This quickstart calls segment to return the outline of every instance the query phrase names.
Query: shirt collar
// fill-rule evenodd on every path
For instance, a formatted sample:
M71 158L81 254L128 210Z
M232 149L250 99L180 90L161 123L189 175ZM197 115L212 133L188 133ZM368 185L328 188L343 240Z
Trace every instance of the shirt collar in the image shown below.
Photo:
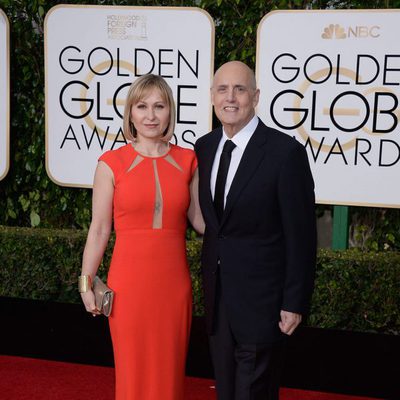
M258 117L255 115L248 123L245 127L242 128L239 132L234 135L232 139L229 138L226 134L224 128L223 129L223 133L221 143L222 141L222 145L227 140L231 139L233 143L243 151L244 151L252 135L256 129L259 121Z

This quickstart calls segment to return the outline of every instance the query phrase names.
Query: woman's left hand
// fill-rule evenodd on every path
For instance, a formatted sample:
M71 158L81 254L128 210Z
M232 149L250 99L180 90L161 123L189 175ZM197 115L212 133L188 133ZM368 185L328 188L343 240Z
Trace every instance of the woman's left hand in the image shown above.
M97 315L101 315L95 304L95 298L94 294L92 290L83 293L81 293L81 297L87 312L91 312L94 317Z

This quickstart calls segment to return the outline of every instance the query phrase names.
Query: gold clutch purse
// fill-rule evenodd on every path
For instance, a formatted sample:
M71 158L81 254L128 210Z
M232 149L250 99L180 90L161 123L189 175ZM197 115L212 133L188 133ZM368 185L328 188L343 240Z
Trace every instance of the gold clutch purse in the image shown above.
M92 286L95 297L95 301L96 307L101 313L107 317L111 314L114 294L113 290L108 287L97 275L94 279Z

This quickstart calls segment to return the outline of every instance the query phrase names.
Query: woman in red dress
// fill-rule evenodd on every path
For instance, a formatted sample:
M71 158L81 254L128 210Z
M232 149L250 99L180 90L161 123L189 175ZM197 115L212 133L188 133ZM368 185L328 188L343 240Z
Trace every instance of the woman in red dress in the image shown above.
M92 280L96 274L109 238L113 221L116 235L116 240L108 277L108 284L115 292L113 308L109 321L114 353L116 380L116 400L183 400L185 365L191 321L192 303L190 276L186 258L185 234L188 217L195 230L204 232L204 224L198 203L197 186L197 163L194 151L169 144L175 125L175 107L171 89L162 77L154 75L146 75L139 78L131 85L127 98L124 115L124 133L132 142L116 150L108 151L100 157L94 178L92 220L83 256L81 279ZM89 286L88 291L81 294L86 310L97 315L93 293Z

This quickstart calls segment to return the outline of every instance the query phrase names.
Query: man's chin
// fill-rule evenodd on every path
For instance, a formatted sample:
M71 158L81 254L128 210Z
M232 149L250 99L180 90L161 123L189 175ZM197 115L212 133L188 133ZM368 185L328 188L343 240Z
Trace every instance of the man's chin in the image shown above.
M238 124L239 122L235 116L224 115L223 117L219 118L218 118L222 124L222 125L227 126L234 126Z

